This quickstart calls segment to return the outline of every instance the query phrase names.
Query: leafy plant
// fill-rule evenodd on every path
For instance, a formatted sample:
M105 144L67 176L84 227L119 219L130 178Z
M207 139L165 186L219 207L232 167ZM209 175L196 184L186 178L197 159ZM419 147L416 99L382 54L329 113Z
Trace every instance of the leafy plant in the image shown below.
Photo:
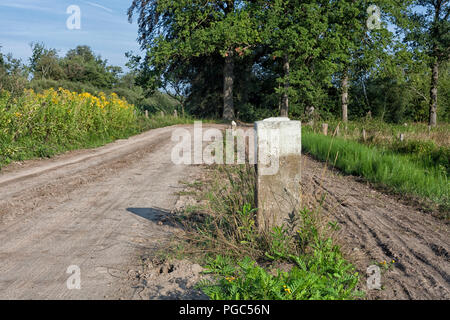
M214 262L207 265L208 272L218 275L215 281L201 281L198 286L212 299L217 300L300 300L313 299L317 300L354 299L363 295L355 289L360 277L352 265L345 261L340 252L338 247L333 245L331 240L327 239L316 246L312 255L290 257L295 261L295 266L288 272L278 271L275 275L267 271L251 259L247 257L241 260L232 268L228 259L225 269L221 264L217 264L217 261L222 261L224 257L217 257Z

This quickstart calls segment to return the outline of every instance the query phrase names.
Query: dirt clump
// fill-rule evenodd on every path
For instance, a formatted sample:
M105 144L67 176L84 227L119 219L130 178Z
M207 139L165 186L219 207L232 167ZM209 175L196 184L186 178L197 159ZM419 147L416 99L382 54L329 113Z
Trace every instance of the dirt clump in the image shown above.
M207 279L206 275L201 273L205 270L199 265L186 260L169 260L163 261L156 259L145 259L143 262L143 267L141 271L129 270L129 277L137 291L137 295L142 299L147 300L205 300L209 298L195 285L202 279Z

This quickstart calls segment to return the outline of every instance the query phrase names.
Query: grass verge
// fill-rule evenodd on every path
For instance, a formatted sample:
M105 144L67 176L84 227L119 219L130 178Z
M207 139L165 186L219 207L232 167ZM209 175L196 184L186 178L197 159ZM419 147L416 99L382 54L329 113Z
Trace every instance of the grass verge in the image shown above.
M20 98L12 98L9 93L4 91L0 92L0 168L13 161L21 161L36 158L48 157L71 150L86 148L95 148L119 139L123 139L150 129L177 124L191 123L195 120L190 118L169 116L153 115L147 118L132 105L121 99L116 95L107 96L101 93L98 97L85 93L80 94L60 88L59 90L47 90L42 93L36 93L29 89Z
M433 167L425 167L412 156L404 154L400 154L387 150L380 149L374 146L369 146L337 137L331 137L313 133L307 130L303 130L302 137L302 149L320 160L325 161L330 160L331 164L345 173L361 176L370 181L388 187L394 191L400 193L405 193L422 198L427 199L440 206L442 210L447 211L450 206L449 199L449 185L446 171Z

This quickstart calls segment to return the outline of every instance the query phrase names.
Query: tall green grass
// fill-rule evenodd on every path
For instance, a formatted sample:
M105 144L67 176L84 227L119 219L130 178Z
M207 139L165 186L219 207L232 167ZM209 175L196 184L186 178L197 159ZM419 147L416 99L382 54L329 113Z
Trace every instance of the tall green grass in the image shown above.
M313 133L307 130L303 130L302 137L302 146L304 150L320 160L328 161L336 167L345 173L362 176L369 181L389 187L394 191L401 193L406 193L428 199L437 204L442 205L447 209L449 206L449 184L446 172L437 168L430 167L426 168L409 155L403 155L380 149L376 147L364 145L357 142L335 137L331 137Z
M154 114L147 118L131 104L114 94L107 96L101 93L98 97L87 93L78 94L61 88L57 90L50 89L39 93L27 89L21 97L12 97L10 93L5 91L0 91L0 168L14 161L21 161L35 158L50 157L68 151L77 149L98 147L118 139L123 139L150 129L178 124L193 123L195 119L188 117L176 117L169 115Z

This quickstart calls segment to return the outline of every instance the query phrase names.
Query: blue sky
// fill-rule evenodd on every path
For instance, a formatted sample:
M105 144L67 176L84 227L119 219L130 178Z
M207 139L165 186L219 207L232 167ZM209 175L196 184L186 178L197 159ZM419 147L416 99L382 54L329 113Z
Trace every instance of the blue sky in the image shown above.
M132 0L91 0L87 1L79 0L0 0L0 44L2 53L13 53L13 57L20 58L26 63L31 54L29 42L43 42L47 47L57 49L60 55L64 55L68 50L80 45L89 45L96 54L100 54L110 64L124 67L127 60L123 54L128 51L133 51L140 54L139 46L136 41L137 35L137 23L129 24L126 12ZM78 5L81 10L81 30L68 30L66 22L70 15L65 12L70 5Z

